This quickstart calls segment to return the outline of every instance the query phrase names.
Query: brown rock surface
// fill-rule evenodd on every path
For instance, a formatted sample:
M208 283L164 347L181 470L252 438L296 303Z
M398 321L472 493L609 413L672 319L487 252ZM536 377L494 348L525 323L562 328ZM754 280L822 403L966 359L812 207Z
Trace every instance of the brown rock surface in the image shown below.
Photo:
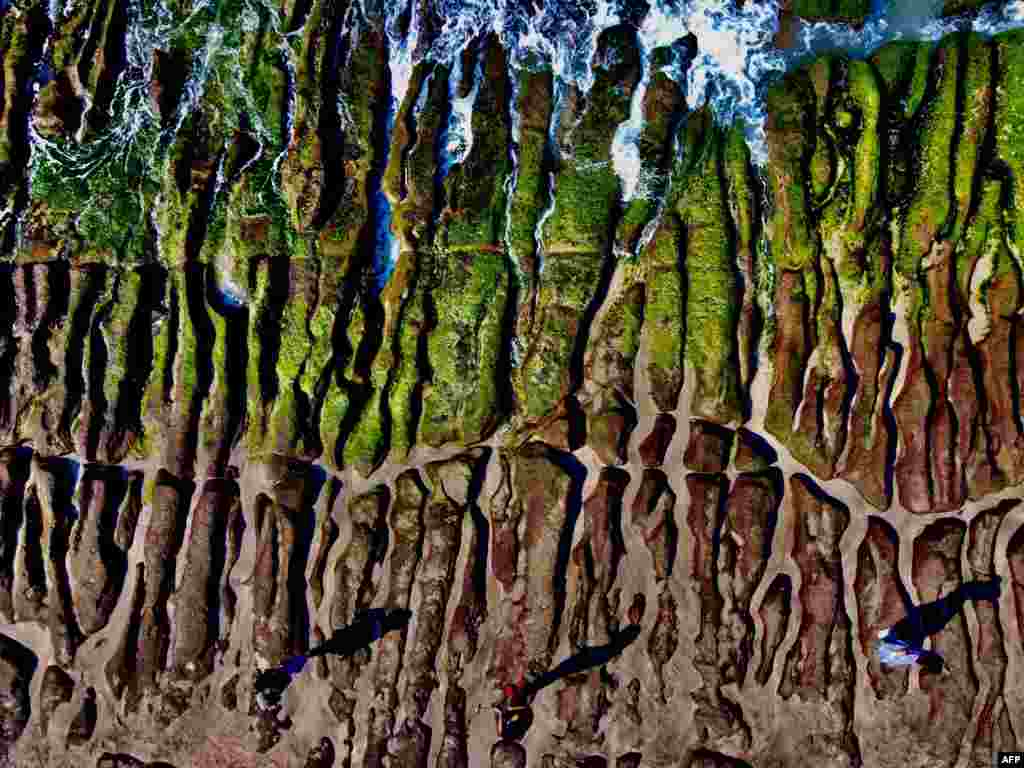
M767 166L755 170L742 125L718 125L712 107L691 110L685 87L703 39L693 35L640 55L637 8L594 37L593 82L562 83L541 56L518 63L484 19L453 29L442 3L193 3L0 1L0 766L291 766L616 768L983 765L1024 738L1019 682L1024 619L1022 250L1024 33L951 35L933 45L901 41L863 60L830 54L777 78L767 94ZM996 573L1006 580L999 604L972 603L930 642L949 666L945 674L880 666L873 643L907 608ZM503 686L540 673L584 646L603 643L628 620L641 622L640 639L607 665L553 684L534 700L535 723L520 744L497 741L492 710ZM255 707L254 673L322 641L369 607L412 609L412 622L351 656L309 662L276 708ZM643 76L640 193L628 199L611 153ZM839 5L785 1L777 39L797 38L797 18L837 18ZM455 58L423 55L438 44L465 43Z

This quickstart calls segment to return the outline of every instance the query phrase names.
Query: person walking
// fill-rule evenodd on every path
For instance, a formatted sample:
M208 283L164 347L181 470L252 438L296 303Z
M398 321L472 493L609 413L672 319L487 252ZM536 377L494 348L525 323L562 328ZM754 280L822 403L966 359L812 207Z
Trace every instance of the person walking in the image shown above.
M603 665L623 652L641 633L640 619L642 614L642 606L635 605L630 609L629 618L632 623L613 633L608 644L597 646L584 646L580 650L551 669L527 683L522 677L517 685L505 685L503 689L504 700L495 707L497 733L499 738L508 741L517 741L523 738L533 721L532 701L540 690L567 676Z
M940 673L945 666L941 655L923 648L924 639L939 632L959 613L966 602L982 600L998 601L1001 593L1001 577L997 576L989 580L976 580L962 584L947 595L933 602L916 606L907 601L907 615L890 628L879 631L875 646L881 663L890 667L905 666L919 662L923 668L932 673Z
M358 612L352 624L335 630L330 639L303 654L293 656L285 660L281 665L258 672L255 682L258 704L263 710L278 705L281 696L293 678L301 672L308 659L329 654L345 658L353 655L377 640L390 631L403 628L411 619L412 613L409 609L394 609L376 608Z

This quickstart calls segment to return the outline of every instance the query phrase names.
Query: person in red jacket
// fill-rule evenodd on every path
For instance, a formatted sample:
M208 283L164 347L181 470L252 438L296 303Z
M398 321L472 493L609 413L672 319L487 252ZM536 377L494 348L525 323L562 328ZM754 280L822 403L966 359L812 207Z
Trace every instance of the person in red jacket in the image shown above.
M612 633L609 643L599 646L585 646L550 670L527 682L522 675L516 685L504 685L503 692L504 700L495 709L497 735L504 740L517 741L523 738L533 722L532 700L540 690L567 676L605 664L618 655L641 634L640 620L643 612L643 596L638 594L629 610L630 624Z

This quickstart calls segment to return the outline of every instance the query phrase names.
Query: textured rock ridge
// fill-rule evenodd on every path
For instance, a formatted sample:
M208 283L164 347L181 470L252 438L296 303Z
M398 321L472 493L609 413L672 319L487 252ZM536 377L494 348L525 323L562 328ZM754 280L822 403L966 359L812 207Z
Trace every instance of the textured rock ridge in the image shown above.
M564 83L546 66L513 67L497 33L479 28L456 60L394 68L393 33L349 0L206 4L73 1L64 8L0 2L0 765L183 766L190 765L654 767L932 765L983 766L1024 737L1020 641L1024 628L1024 442L1021 329L1024 176L1024 34L955 34L935 43L892 42L864 60L826 56L779 77L768 91L767 166L754 168L742 125L719 126L708 107L692 108L665 65L689 66L692 39L641 55L635 25L623 20L596 39L592 88ZM913 602L933 601L969 579L1004 578L999 602L970 604L929 642L948 662L945 674L880 667L872 643ZM254 673L322 641L367 607L411 608L413 621L349 658L316 658L271 710L256 706ZM639 615L640 638L606 666L561 680L537 695L534 726L522 743L497 740L491 712L503 686L543 672L585 646L600 645ZM629 198L611 159L618 130L636 106L645 116L637 144L650 193ZM866 2L787 2L783 17L864 20ZM426 36L441 31L433 4L416 0Z

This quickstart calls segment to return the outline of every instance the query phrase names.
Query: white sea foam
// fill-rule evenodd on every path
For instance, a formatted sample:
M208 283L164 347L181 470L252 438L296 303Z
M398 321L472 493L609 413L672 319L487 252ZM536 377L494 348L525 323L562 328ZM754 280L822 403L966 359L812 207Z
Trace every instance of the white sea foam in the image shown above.
M443 170L445 175L453 165L464 163L473 147L472 112L478 93L482 77L483 56L481 51L474 65L471 87L464 97L458 97L458 88L462 79L463 56L457 56L450 80L450 96L451 110L446 132L445 166Z

